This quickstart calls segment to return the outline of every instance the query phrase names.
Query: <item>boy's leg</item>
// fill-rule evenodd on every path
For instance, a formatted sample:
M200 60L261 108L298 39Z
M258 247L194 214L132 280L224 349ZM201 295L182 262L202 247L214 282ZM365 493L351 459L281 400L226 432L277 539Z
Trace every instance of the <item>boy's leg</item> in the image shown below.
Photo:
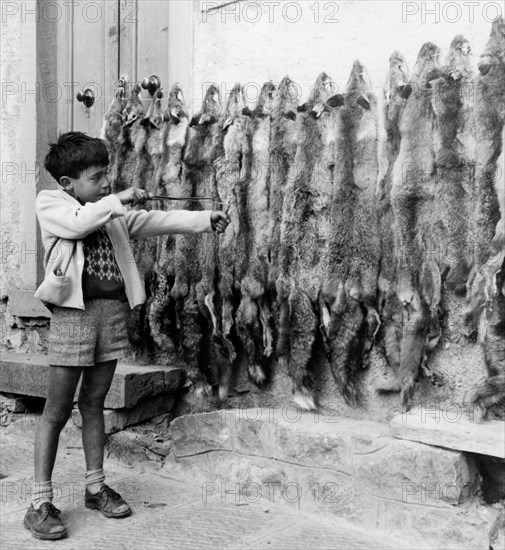
M53 492L51 479L57 452L60 432L65 425L71 413L75 391L82 369L77 367L51 366L49 372L48 393L42 417L39 423L35 439L34 452L35 475L32 494L33 501L24 519L24 524L36 538L52 540L66 537L66 530L59 517L59 510L52 505Z
M130 507L119 495L105 484L105 476L103 472L103 466L105 438L103 410L104 402L112 381L118 360L112 360L84 369L83 378L78 400L78 404L82 419L82 435L86 464L86 488L85 503L87 507L100 510L106 517L125 517L131 513Z
M117 360L100 363L92 367L84 368L83 379L78 400L78 404L82 419L82 438L87 471L93 471L103 468L104 449L105 441L103 409L105 398L109 390L117 364Z
M51 366L49 370L48 393L42 417L37 429L34 452L35 474L34 481L37 483L51 481L56 456L60 432L70 417L73 405L73 399L82 368L78 367Z

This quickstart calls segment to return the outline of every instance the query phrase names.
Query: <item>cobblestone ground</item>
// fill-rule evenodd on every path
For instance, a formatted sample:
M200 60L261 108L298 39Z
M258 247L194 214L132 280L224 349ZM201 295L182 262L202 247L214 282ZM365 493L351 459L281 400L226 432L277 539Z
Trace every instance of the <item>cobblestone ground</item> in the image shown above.
M58 548L58 550L123 549L261 549L295 550L300 549L402 549L407 547L403 542L359 529L348 524L300 513L286 506L279 506L266 500L246 502L235 494L210 493L192 480L182 481L163 477L156 473L126 466L114 460L106 460L107 482L128 500L134 511L130 517L122 519L107 519L97 512L85 508L83 502L83 477L84 459L77 433L62 436L54 477L56 489L55 504L60 510L68 531L68 538L58 541L42 541L34 539L29 531L23 527L22 520L31 500L28 492L32 470L32 446L34 425L32 421L0 428L0 472L1 476L0 545L2 550Z

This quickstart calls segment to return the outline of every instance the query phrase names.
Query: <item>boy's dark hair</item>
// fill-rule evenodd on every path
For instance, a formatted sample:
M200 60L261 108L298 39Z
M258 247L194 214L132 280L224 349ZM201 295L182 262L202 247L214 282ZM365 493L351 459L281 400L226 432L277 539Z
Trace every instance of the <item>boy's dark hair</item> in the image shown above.
M44 167L59 184L61 176L67 176L73 178L79 178L82 171L92 166L107 166L109 162L108 152L105 144L102 139L92 137L80 132L69 132L60 135L57 142L50 145L50 149L45 158Z

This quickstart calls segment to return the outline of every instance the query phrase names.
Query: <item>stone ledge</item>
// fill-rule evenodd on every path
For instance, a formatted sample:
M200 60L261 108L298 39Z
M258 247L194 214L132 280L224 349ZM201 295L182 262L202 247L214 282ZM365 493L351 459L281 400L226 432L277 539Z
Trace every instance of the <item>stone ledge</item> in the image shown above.
M8 300L9 310L12 315L20 317L37 318L45 318L49 319L52 317L50 311L44 306L40 300L34 297L34 291L13 290L8 293Z
M183 386L185 378L185 371L178 367L167 367L156 365L130 365L119 362L110 389L105 402L105 407L111 409L130 408L147 396L176 391ZM0 353L0 392L41 397L46 397L49 369L47 355ZM76 400L79 390L78 386L74 399Z
M391 433L395 438L423 443L438 447L490 456L505 459L505 421L479 422L474 421L461 414L454 418L453 411L415 409L407 413L394 417L389 424Z
M244 410L226 410L178 417L171 423L172 450L159 473L169 476L183 477L189 475L202 483L202 489L228 491L241 495L250 492L253 499L258 493L269 499L273 490L288 505L307 512L342 518L373 529L385 530L414 538L419 542L418 548L487 548L496 544L497 537L505 525L505 510L501 505L487 506L479 498L480 482L474 458L461 452L393 438L387 424L334 417L331 423L312 413L289 415L278 409L248 409Z
M183 459L213 451L227 451L244 455L268 458L285 463L334 473L348 477L367 487L368 492L380 498L402 500L406 497L413 499L422 497L436 505L447 503L452 505L472 500L479 487L479 480L474 461L459 452L437 448L413 442L394 439L389 435L387 425L371 421L361 421L344 418L332 423L323 423L311 413L300 414L295 421L286 417L285 412L278 409L268 409L268 417L263 409L248 409L246 418L243 411L228 410L183 416L174 419L171 425L172 451L175 458Z
M126 409L105 409L104 414L105 434L112 434L121 431L126 427L135 425L161 414L170 412L172 410L175 400L172 394L161 394L144 400L136 404L134 407ZM72 411L72 420L77 427L82 428L82 418L77 408Z

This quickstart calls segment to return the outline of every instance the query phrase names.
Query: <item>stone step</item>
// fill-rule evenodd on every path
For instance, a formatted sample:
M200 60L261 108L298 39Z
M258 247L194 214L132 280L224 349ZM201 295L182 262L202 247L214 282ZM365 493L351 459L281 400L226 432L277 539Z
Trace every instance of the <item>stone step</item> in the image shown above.
M162 394L147 398L135 404L133 407L125 409L105 409L104 414L105 434L112 434L121 431L126 427L135 425L145 421L161 414L170 412L174 406L175 398L172 394ZM79 409L75 408L72 412L72 420L77 427L82 428L82 418Z
M185 371L178 367L154 365L132 365L119 362L110 389L105 402L105 407L111 409L131 408L145 397L179 390L185 382ZM49 370L48 359L47 355L0 353L0 392L40 397L46 397ZM76 392L76 401L80 385Z
M0 393L0 409L6 411L18 414L26 412L26 407L21 398L17 397L8 396Z
M266 499L275 499L308 513L343 518L364 528L381 530L416 541L419 548L492 548L505 524L504 507L484 505L479 498L480 480L473 457L461 452L394 438L385 424L284 409L265 409L227 410L178 417L171 424L171 451L162 468L166 475L183 478L189 476L201 482L204 497L219 494L249 502L260 496Z
M478 421L477 417L459 409L451 410L444 410L437 407L428 408L420 407L396 416L389 422L391 433L396 438L424 443L439 447L491 456L505 459L505 421L494 421L484 422Z

